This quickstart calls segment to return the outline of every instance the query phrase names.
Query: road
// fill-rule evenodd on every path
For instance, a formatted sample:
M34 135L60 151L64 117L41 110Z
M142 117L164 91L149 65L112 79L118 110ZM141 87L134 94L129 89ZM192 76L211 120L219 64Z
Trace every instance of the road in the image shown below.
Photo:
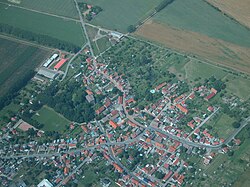
M58 187L59 187L63 185L63 182L69 178L77 172L86 162L90 161L89 157L88 159L87 157L80 165L79 164L77 168L76 168L71 172L70 172L68 176L59 183L55 186Z
M85 35L87 40L87 45L89 45L89 49L92 57L93 56L94 58L94 53L92 48L90 40L86 29L84 20L83 19L82 14L79 8L77 0L74 0L75 4L77 10L79 15L80 21L81 24Z

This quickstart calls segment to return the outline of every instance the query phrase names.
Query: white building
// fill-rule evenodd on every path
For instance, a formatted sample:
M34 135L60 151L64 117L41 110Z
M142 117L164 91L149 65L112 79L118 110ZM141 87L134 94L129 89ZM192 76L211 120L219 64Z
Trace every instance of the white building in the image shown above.
M53 187L53 186L47 179L43 179L37 186L38 187Z

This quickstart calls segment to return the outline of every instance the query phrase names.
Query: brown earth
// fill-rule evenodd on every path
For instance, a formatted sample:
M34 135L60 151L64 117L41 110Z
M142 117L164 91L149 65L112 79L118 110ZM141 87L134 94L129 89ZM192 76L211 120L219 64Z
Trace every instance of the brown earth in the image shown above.
M148 39L164 45L167 47L172 48L178 51L181 51L187 54L194 54L204 59L208 59L216 64L220 64L243 72L250 74L250 48L241 47L221 40L216 39L190 31L186 31L159 24L151 21L148 21L137 30L135 34L140 37Z
M214 6L218 8L224 13L232 17L239 22L244 25L250 28L250 0L205 0L209 3Z

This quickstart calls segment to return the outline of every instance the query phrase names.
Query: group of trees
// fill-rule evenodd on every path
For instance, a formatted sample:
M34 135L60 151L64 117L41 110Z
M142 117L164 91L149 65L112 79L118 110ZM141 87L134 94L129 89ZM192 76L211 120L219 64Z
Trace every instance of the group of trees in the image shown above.
M82 87L80 82L70 82L69 84L61 85L60 88L57 84L59 83L54 82L47 88L43 94L39 95L38 99L44 104L46 104L52 108L56 111L64 116L69 120L81 123L82 122L88 122L95 118L95 113L93 108L91 104L87 102L86 97L85 99L86 93L83 87Z
M0 24L0 32L15 36L26 40L34 42L51 47L61 49L59 50L63 50L71 52L78 52L80 49L80 47L68 42L64 41L45 35L35 33L18 28L5 24Z
M160 11L173 2L175 0L166 0L162 1L155 9L157 13L158 12Z

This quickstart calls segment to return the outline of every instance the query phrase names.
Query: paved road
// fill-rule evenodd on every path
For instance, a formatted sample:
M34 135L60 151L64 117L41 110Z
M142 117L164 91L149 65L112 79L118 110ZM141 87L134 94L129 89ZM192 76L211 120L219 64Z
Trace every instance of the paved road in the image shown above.
M59 183L55 186L58 187L59 187L63 185L63 182L69 178L77 172L86 162L90 161L89 157L88 159L87 157L80 165L79 164L77 168L76 168L71 172L70 172L68 176Z

